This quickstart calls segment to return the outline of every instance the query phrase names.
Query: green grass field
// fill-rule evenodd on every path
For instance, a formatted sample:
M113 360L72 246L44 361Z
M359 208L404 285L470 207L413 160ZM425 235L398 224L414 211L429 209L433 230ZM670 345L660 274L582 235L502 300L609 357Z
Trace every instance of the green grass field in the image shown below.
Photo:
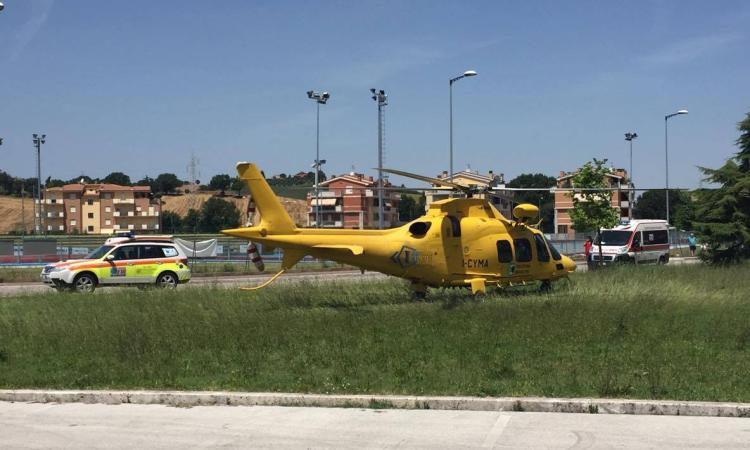
M281 284L258 292L216 288L179 289L175 292L123 290L90 296L51 293L0 299L0 387L198 389L334 393L425 394L497 396L616 397L750 402L750 266L715 268L698 265L671 267L625 267L576 275L572 284L545 295L531 290L508 290L476 300L462 291L431 291L427 302L413 302L402 281Z

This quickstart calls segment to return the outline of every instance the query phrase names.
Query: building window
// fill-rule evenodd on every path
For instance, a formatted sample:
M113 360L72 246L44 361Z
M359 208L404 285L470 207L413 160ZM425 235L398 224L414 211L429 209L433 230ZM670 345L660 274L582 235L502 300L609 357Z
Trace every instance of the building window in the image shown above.
M94 230L94 226L90 225L87 227L87 231L89 232L93 232Z
M102 196L102 198L106 199L110 199L112 198L112 194L110 193L104 193Z
M71 213L76 213L76 207L71 207L70 210Z
M111 207L107 206L105 208L105 212L107 213L111 212Z
M558 225L557 233L562 234L567 234L568 232L568 225Z
M86 202L87 205L93 205L94 203L93 199L87 199Z
M346 186L345 190L345 194L353 194L353 187L351 186Z
M75 220L71 220L70 222L70 226L72 227L77 225L77 221Z
M94 213L90 212L87 215L87 216L89 219L93 219L94 217Z
M72 193L68 195L68 199L74 200L75 198L76 200L76 194L74 193Z
M111 226L111 221L110 219L106 219L105 221L105 225L109 226L110 224Z

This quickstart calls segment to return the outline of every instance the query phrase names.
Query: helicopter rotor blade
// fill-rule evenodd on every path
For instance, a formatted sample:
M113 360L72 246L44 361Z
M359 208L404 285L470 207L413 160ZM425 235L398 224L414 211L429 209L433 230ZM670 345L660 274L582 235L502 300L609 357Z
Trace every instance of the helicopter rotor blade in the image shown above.
M470 188L459 184L444 180L420 175L412 173L399 170L391 169L385 169L385 168L381 171L388 173L415 179L436 185L440 185L453 188L454 189L468 193L472 191Z

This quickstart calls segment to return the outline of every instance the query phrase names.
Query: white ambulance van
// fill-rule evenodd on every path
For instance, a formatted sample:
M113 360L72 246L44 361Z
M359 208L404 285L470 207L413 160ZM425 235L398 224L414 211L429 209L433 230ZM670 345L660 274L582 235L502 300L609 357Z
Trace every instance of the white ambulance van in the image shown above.
M599 262L599 241L601 238L602 250L602 263L606 265L614 263L655 263L664 264L668 263L670 250L669 229L666 220L633 220L627 223L608 229L602 230L601 234L594 242L590 257L595 264Z

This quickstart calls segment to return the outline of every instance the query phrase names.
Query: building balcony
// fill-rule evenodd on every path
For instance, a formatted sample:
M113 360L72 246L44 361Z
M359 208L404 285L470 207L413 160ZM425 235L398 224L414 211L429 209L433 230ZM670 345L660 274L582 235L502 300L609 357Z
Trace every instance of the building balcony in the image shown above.
M322 199L323 198L333 198L338 197L335 191L325 191L322 190L318 192L318 197ZM311 201L315 201L315 193L313 192L307 194L307 198L313 200Z
M322 206L322 204L319 208L313 203L311 207L307 209L309 213L315 213L315 212L317 208L320 213L339 213L343 210L341 205L331 206Z
M320 227L325 228L341 228L343 225L342 221L321 221L320 223ZM314 222L315 221L311 222L314 223Z
M47 212L46 215L47 218L64 218L64 212Z
M121 215L122 214L118 211L114 211L113 214L114 217L120 217Z

